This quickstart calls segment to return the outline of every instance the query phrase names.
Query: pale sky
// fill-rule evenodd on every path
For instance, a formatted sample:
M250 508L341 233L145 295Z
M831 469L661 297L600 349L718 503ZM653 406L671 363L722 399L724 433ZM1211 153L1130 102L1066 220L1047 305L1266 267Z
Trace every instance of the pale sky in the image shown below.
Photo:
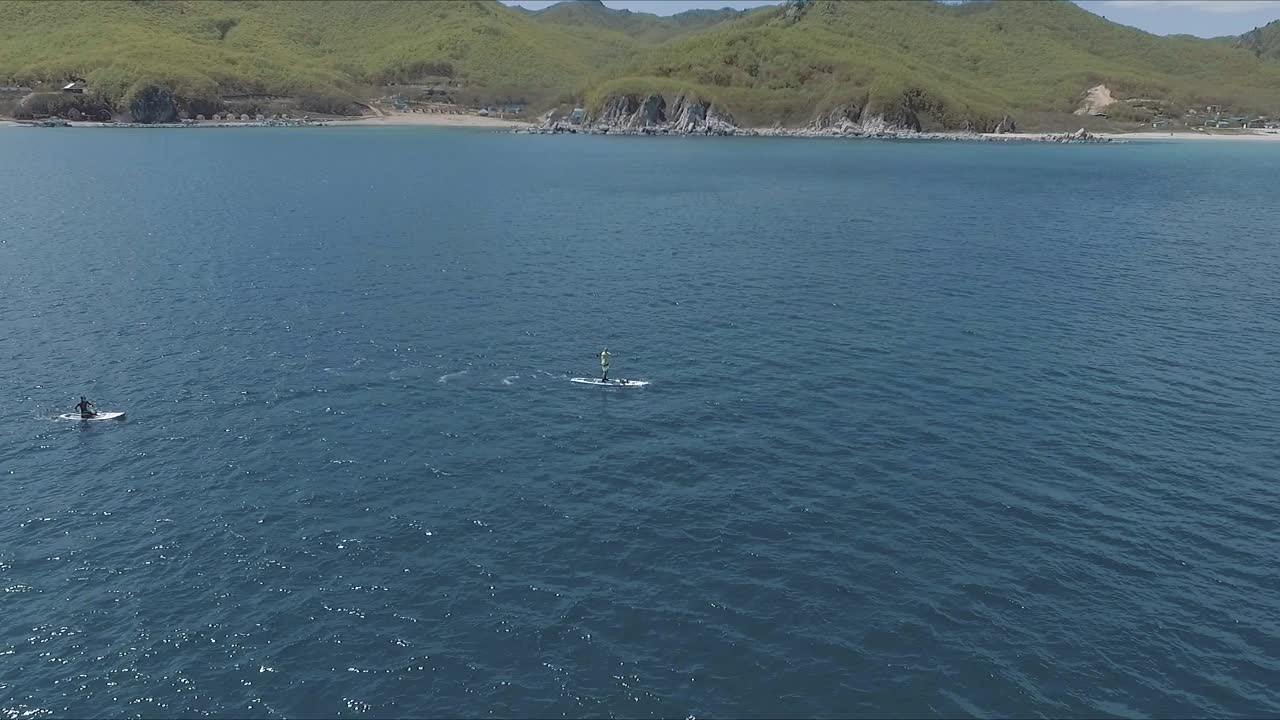
M1237 35L1280 18L1280 0L1076 0L1078 5L1110 20L1158 34L1190 34L1205 37ZM604 0L605 5L613 8L669 15L692 9L715 9L726 7L741 9L776 4L781 0ZM518 5L537 10L556 3L552 0L502 0L509 5Z

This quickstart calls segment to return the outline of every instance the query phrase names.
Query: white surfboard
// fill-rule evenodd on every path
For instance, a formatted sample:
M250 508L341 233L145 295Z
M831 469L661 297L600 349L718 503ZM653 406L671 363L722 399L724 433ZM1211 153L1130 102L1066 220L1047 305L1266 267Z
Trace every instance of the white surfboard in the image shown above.
M582 384L591 385L613 387L643 387L648 385L649 381L635 380L622 380L616 379L607 381L596 378L588 378L578 377L576 378L571 378L571 382Z
M58 415L60 419L69 420L78 420L93 421L121 419L125 417L126 412L100 412L93 416L85 418L78 413L71 413Z

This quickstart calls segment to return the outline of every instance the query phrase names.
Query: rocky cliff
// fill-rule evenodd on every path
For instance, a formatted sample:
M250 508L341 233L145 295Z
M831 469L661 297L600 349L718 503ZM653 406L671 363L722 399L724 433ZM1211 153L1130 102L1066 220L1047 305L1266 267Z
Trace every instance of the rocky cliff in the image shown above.
M172 92L166 88L154 86L148 86L137 93L128 101L128 109L133 122L146 124L171 123L177 120L179 112L178 103Z
M580 126L571 124L552 111L544 115L538 132L580 132L630 134L734 135L739 134L759 134L764 131L740 128L730 112L716 103L696 96L681 94L669 102L663 94L624 94L611 97ZM921 117L940 111L941 105L916 96L905 96L900 100L875 104L863 99L850 101L819 113L804 127L788 129L777 126L767 133L812 136L904 137L924 133ZM962 133L1011 133L1018 129L1012 116L1004 115L998 119L967 119L951 127Z
M836 135L876 135L890 133L915 133L921 130L920 122L914 113L899 113L887 115L856 104L841 104L829 111L819 113L809 124L806 129L817 133Z
M660 133L729 135L738 131L732 115L707 100L679 94L670 105L662 94L637 95L628 94L613 97L606 102L598 114L588 118L588 125L597 130L626 133Z
M872 135L918 133L925 131L920 115L928 115L928 107L915 107L908 99L901 102L876 107L864 101L841 104L829 110L818 113L808 125L807 130L827 134ZM948 128L962 132L1003 134L1017 130L1015 119L1006 114L998 120L968 118Z
M806 127L808 131L831 134L872 135L914 133L924 132L928 123L935 130L976 133L1007 133L1016 131L1016 122L1012 116L1004 114L997 119L967 112L957 112L945 102L921 92L907 92L901 96L877 101L864 97L839 104L830 109L819 112Z
M661 94L638 95L631 94L611 97L597 114L590 116L584 125L573 125L552 111L543 115L541 124L512 130L520 134L583 133L594 134L653 135L733 135L755 137L866 138L897 140L968 141L1010 141L1076 143L1110 142L1109 138L1090 134L1082 128L1073 133L1049 134L1017 134L1015 120L1007 114L999 120L969 122L961 131L923 131L914 116L874 111L856 102L844 104L819 114L804 128L787 128L777 124L770 128L739 128L729 113L708 101L679 94L670 105Z

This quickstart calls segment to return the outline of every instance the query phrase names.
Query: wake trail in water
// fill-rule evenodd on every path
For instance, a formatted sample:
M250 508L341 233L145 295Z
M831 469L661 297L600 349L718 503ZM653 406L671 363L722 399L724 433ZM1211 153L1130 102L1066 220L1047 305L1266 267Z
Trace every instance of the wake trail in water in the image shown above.
M445 384L456 378L460 377L469 373L469 369L465 369L463 370L444 374L439 377L437 381L438 383Z

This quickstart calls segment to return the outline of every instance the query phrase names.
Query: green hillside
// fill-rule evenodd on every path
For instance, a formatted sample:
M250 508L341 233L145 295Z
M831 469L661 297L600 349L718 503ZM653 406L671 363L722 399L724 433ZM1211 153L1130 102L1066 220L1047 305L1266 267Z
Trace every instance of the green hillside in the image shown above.
M1241 36L1237 42L1238 46L1250 50L1261 58L1280 61L1280 21L1275 21L1265 26L1257 28Z
M159 87L190 107L215 107L227 96L319 97L341 103L398 93L387 85L442 86L462 104L522 99L535 110L584 101L597 108L617 94L682 93L713 101L744 124L804 123L833 108L932 127L988 127L1008 113L1021 120L1040 115L1069 121L1084 89L1104 83L1119 100L1112 115L1141 121L1157 110L1219 104L1236 111L1280 115L1280 62L1275 61L1280 24L1273 23L1232 42L1155 36L1107 21L1064 1L941 3L798 0L749 12L719 11L687 13L665 18L610 9L596 2L565 3L537 13L511 8L492 0L409 1L129 0L0 1L0 85L39 85L50 90L71 77L86 78L90 97L112 108L127 108Z
M105 0L54 2L19 0L0 3L0 82L56 81L71 76L86 77L92 90L117 101L146 84L162 84L182 96L254 93L285 96L312 93L362 94L368 86L433 78L451 78L492 93L521 93L543 101L574 90L594 68L617 58L628 49L589 33L572 34L535 21L492 0L436 2L380 1L348 2L273 2L253 0Z
M1244 111L1274 112L1280 108L1280 66L1259 61L1250 51L1186 37L1162 38L1110 22L1067 2L982 2L956 6L923 2L886 3L791 0L787 6L733 21L650 50L617 67L613 79L595 90L594 101L618 92L645 92L644 88L684 87L732 108L739 119L758 124L776 120L796 122L811 118L816 111L849 103L892 114L906 106L944 127L959 127L969 118L989 121L1007 112L1068 113L1077 106L1083 89L1105 82L1118 97L1157 98L1178 109L1214 102Z
M611 31L624 38L621 42L630 44L655 45L708 28L747 13L730 9L688 11L670 16L660 16L607 7L599 0L575 0L568 2L562 2L529 15L538 22L579 32L595 30Z

